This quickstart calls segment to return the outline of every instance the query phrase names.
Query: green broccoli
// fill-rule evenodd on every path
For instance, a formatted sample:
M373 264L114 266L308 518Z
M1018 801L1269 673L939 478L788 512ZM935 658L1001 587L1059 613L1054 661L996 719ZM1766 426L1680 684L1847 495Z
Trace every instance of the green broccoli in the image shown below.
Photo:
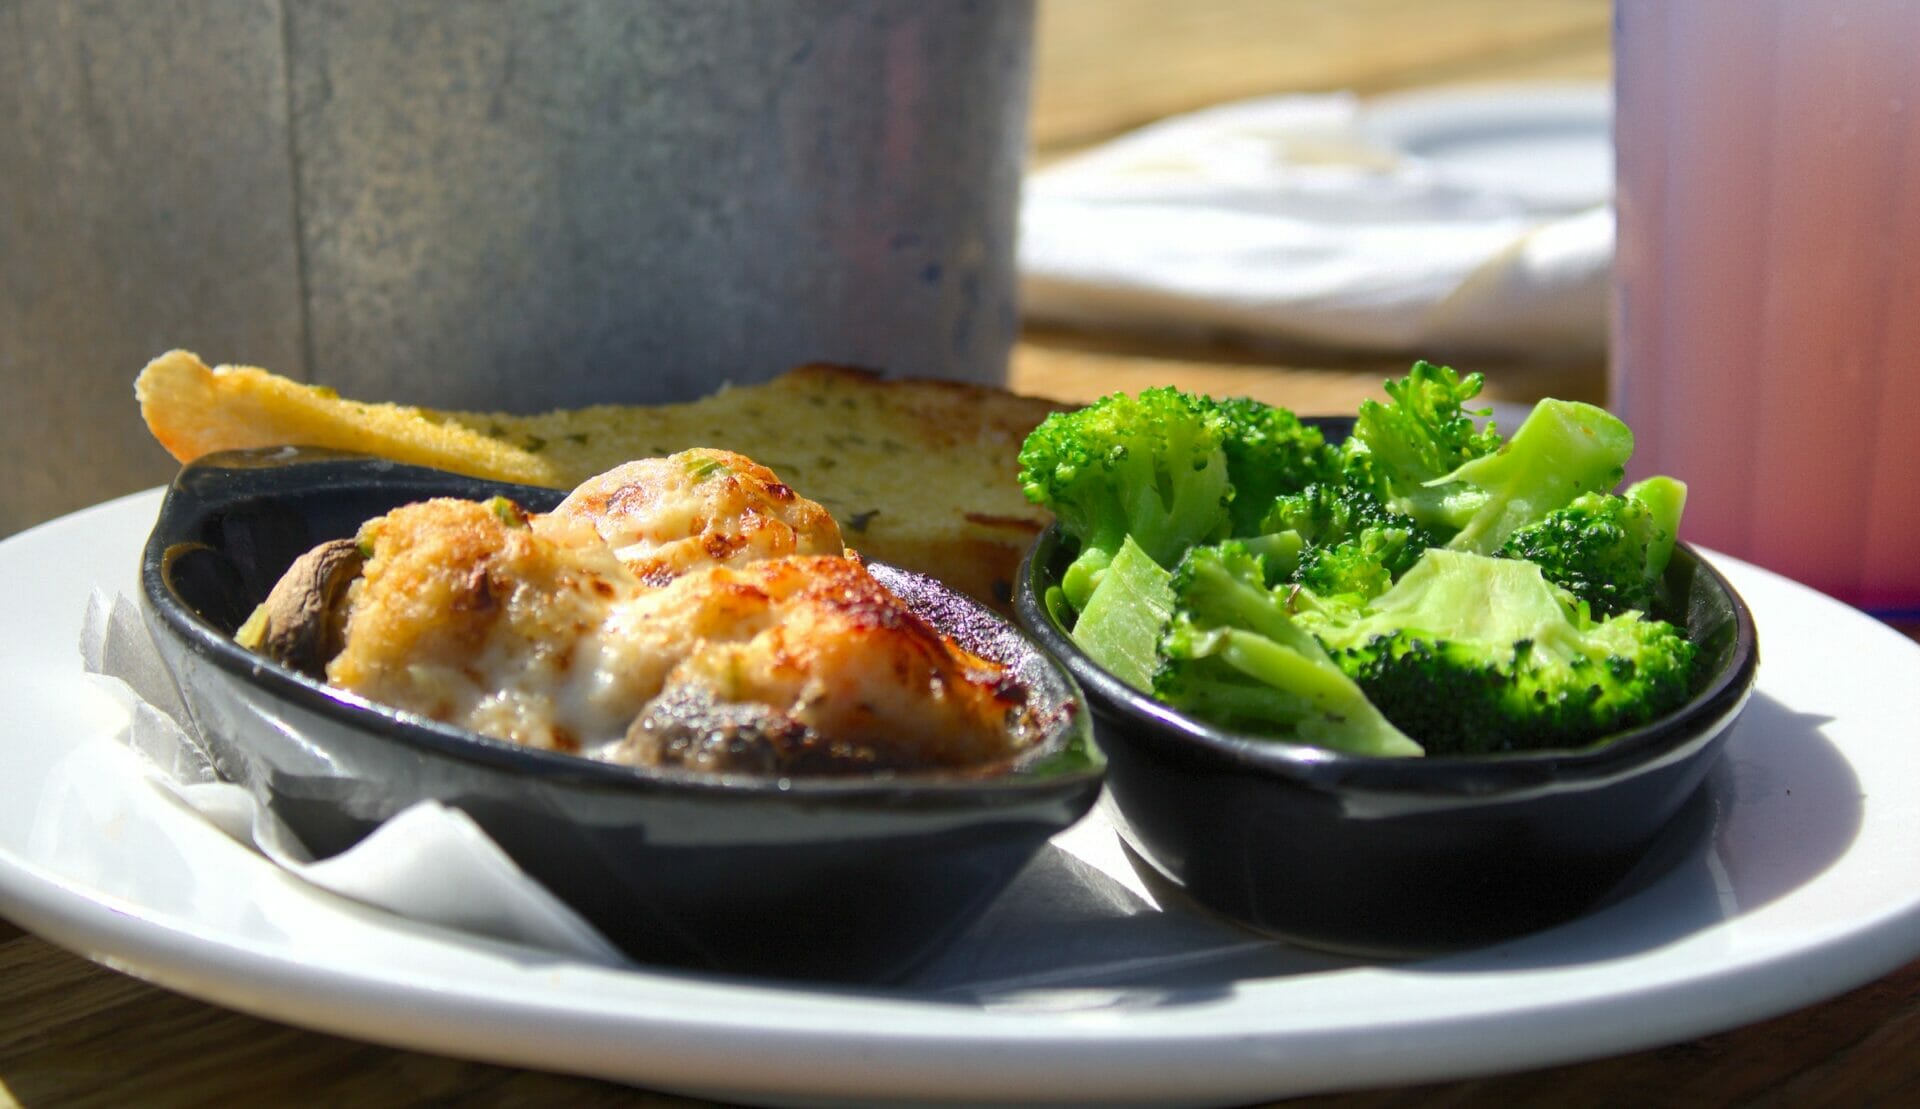
M1298 492L1277 497L1259 524L1263 544L1271 544L1275 552L1269 555L1269 570L1324 597L1344 593L1362 601L1382 593L1436 541L1432 535L1408 517L1391 512L1373 493L1361 487L1318 481ZM1296 536L1298 542L1281 544L1269 537ZM1293 559L1283 561L1288 547L1296 549Z
M1621 480L1634 438L1624 423L1601 408L1578 402L1551 399L1540 401L1510 439L1502 440L1493 424L1477 429L1473 417L1486 413L1464 407L1482 388L1480 374L1458 377L1453 370L1418 361L1406 377L1385 384L1392 403L1364 402L1342 453L1348 483L1369 489L1394 511L1413 518L1458 550L1494 554L1511 534L1586 493L1611 489Z
M1153 694L1172 706L1215 723L1357 754L1389 756L1419 756L1422 748L1386 720L1315 639L1289 614L1286 593L1268 588L1261 558L1232 541L1220 545L1194 547L1175 569L1173 577L1174 609L1161 643L1161 663L1153 678Z
M1164 388L1111 397L1042 422L1020 451L1021 478L1027 497L1055 512L1073 557L1046 602L1084 650L1126 681L1193 715L1232 727L1347 751L1381 755L1464 754L1582 746L1675 709L1689 696L1696 650L1680 630L1647 614L1667 611L1660 592L1686 494L1680 482L1656 477L1614 495L1633 442L1619 420L1589 404L1544 400L1507 440L1468 406L1482 379L1423 362L1386 388L1390 402L1363 404L1350 439L1336 449L1287 411L1246 399L1217 401Z
M1588 603L1594 615L1604 617L1630 610L1652 612L1662 599L1660 585L1675 544L1686 493L1686 485L1668 477L1652 477L1629 487L1622 495L1589 493L1512 533L1497 553L1502 557L1522 559L1538 565L1546 579Z
M1090 658L1129 686L1150 693L1152 676L1158 664L1158 643L1173 604L1170 572L1153 561L1129 538L1123 543L1071 625L1070 637Z
M1411 544L1405 530L1374 528L1336 545L1311 548L1305 552L1293 578L1293 582L1323 597L1338 597L1362 603L1379 595L1392 586L1397 567L1411 562L1425 547Z
M1498 450L1502 439L1492 422L1481 428L1475 420L1491 411L1464 407L1482 389L1483 376L1475 373L1460 377L1453 369L1419 360L1405 377L1384 384L1390 403L1367 401L1360 406L1352 433L1340 449L1347 482L1368 489L1399 514L1406 515L1446 538L1465 525L1485 499L1479 490L1446 478L1461 466Z
M1581 494L1611 489L1620 482L1633 448L1633 435L1623 422L1601 408L1578 402L1549 399L1539 402L1511 438L1495 451L1465 463L1439 480L1438 488L1463 486L1479 495L1473 511L1446 545L1479 554L1494 554L1513 532L1570 503Z
M1674 626L1630 612L1595 622L1584 607L1548 583L1533 563L1438 548L1430 551L1392 588L1360 612L1308 611L1298 617L1390 722L1419 740L1430 754L1453 755L1581 746L1679 707L1688 696L1695 648Z
M1162 386L1133 395L1115 393L1078 410L1050 414L1026 439L1019 455L1021 485L1028 499L1053 511L1064 534L1078 544L1077 554L1060 579L1067 601L1077 610L1082 609L1124 539L1130 536L1155 562L1170 568L1189 546L1223 536L1229 525L1228 504L1233 495L1224 445L1229 422L1209 400Z
M1304 424L1294 412L1243 396L1213 402L1216 411L1227 421L1223 446L1228 462L1228 476L1235 493L1229 507L1232 520L1230 535L1249 536L1267 530L1259 526L1272 501L1280 495L1294 493L1312 483L1328 480L1337 474L1338 456L1318 428Z

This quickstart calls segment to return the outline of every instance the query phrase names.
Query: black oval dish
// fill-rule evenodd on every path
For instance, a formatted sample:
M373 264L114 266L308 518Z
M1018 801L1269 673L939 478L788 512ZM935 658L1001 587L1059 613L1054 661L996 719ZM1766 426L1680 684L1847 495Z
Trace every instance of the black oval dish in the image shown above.
M318 857L338 853L417 800L435 799L469 813L515 861L637 960L761 975L877 982L899 975L967 923L1051 835L1080 819L1098 796L1103 768L1072 678L1003 619L928 578L876 564L873 572L933 624L977 652L1012 665L1054 723L1046 743L1010 771L994 777L936 774L788 780L651 771L519 747L351 697L239 648L230 636L294 558L322 540L353 535L364 520L432 495L482 499L502 493L537 511L553 507L564 492L491 482L373 459L292 448L213 455L183 469L170 488L143 557L142 582L149 628L222 772L271 807Z
M1049 615L1044 596L1064 564L1061 535L1050 526L1024 561L1013 598L1021 624L1079 679L1093 707L1119 832L1136 857L1199 903L1253 928L1303 944L1373 957L1413 957L1478 946L1565 921L1600 903L1618 888L1697 789L1749 695L1758 661L1751 613L1724 578L1683 543L1666 575L1688 633L1701 647L1694 696L1679 711L1592 748L1498 756L1404 759L1356 756L1234 732L1186 716L1123 683L1091 661ZM1343 436L1351 421L1322 421L1331 439Z

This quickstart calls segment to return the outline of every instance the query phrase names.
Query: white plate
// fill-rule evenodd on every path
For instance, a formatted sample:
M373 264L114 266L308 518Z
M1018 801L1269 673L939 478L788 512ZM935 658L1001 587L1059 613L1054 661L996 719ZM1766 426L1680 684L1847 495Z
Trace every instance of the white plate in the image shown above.
M229 840L142 780L136 760L112 740L123 711L82 673L74 644L86 594L96 584L132 592L138 550L158 505L151 492L109 503L0 543L0 696L0 912L54 941L192 996L290 1023L392 1045L607 1078L737 1101L1094 1100L1156 1104L1241 1102L1325 1089L1427 1081L1617 1053L1736 1026L1813 1002L1884 974L1920 954L1920 751L1920 648L1855 611L1764 571L1718 558L1757 614L1763 657L1757 694L1692 817L1698 834L1678 841L1675 867L1609 907L1555 931L1456 957L1396 965L1349 965L1258 944L1258 956L1155 962L1151 975L943 992L826 990L697 975L594 966L422 927L309 889Z
M1366 103L1359 124L1360 132L1375 144L1424 162L1447 179L1524 199L1533 209L1574 211L1607 202L1613 193L1612 92L1605 84L1520 84L1432 89L1378 97Z

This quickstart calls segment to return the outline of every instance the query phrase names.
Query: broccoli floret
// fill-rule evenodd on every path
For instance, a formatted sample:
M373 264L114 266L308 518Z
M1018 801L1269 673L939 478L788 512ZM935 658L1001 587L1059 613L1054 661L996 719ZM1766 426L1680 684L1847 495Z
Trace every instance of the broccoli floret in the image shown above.
M1413 518L1455 548L1491 555L1514 530L1590 491L1610 489L1619 482L1633 447L1632 435L1621 421L1596 406L1561 400L1542 400L1509 440L1503 441L1492 424L1478 429L1473 418L1486 412L1464 407L1481 390L1481 375L1458 376L1449 368L1418 361L1406 377L1385 384L1391 403L1364 402L1342 454L1348 482L1371 490L1394 511Z
M1502 439L1491 421L1481 428L1475 421L1491 411L1464 407L1482 389L1483 377L1477 372L1461 377L1453 369L1419 360L1405 377L1384 383L1390 402L1366 401L1359 408L1353 431L1341 448L1341 461L1349 483L1369 489L1396 511L1448 538L1468 521L1484 499L1479 490L1445 479L1462 465L1498 450Z
M1153 692L1160 699L1195 716L1228 726L1357 754L1389 756L1418 756L1422 749L1383 717L1312 635L1296 624L1288 611L1287 594L1268 588L1262 560L1239 543L1195 547L1173 572L1174 615L1161 642L1161 665L1154 675Z
M1623 478L1625 463L1633 451L1633 435L1624 423L1601 408L1578 402L1549 399L1539 402L1509 441L1493 452L1465 463L1441 480L1444 485L1463 484L1479 492L1480 501L1447 546L1479 554L1493 554L1515 530L1538 520L1584 493L1611 489Z
M1674 626L1630 612L1596 622L1581 605L1548 583L1532 563L1442 549L1431 550L1397 584L1358 615L1309 612L1299 618L1326 646L1330 655L1389 720L1422 743L1430 754L1453 755L1581 746L1675 709L1687 698L1696 649Z
M1547 580L1589 603L1593 615L1604 617L1631 610L1651 612L1662 599L1659 587L1674 546L1686 492L1684 484L1667 477L1653 477L1629 487L1623 495L1590 493L1514 532L1498 550L1502 557L1523 559L1538 565Z
M1260 533L1291 531L1300 534L1304 542L1314 545L1328 545L1340 542L1371 527L1392 526L1408 529L1418 528L1411 519L1392 512L1372 493L1364 488L1327 482L1316 482L1295 493L1276 497L1261 520L1258 529Z
M1423 551L1437 542L1433 536L1410 518L1390 511L1372 492L1352 485L1318 482L1296 493L1278 497L1260 523L1260 530L1270 536L1298 536L1298 554L1289 563L1270 556L1269 569L1323 597L1342 593L1361 601L1380 594L1417 561Z
M1370 529L1363 534L1334 546L1310 548L1303 556L1293 578L1294 582L1322 597L1339 597L1356 602L1364 602L1385 592L1393 583L1397 567L1409 562L1425 547L1415 548L1408 543L1408 532L1383 529Z
M1231 496L1224 443L1228 422L1210 401L1162 386L1133 395L1115 393L1081 409L1051 414L1026 438L1019 456L1021 485L1028 499L1053 511L1065 535L1078 543L1078 552L1060 580L1067 599L1075 609L1083 608L1105 569L1128 535L1157 563L1170 568L1189 546L1224 535Z
M1229 480L1235 491L1230 507L1232 536L1250 536L1266 530L1259 526L1270 504L1277 497L1336 476L1339 458L1318 428L1306 425L1292 411L1243 396L1212 402L1227 424L1223 446L1227 457Z
M1352 752L1382 755L1461 754L1582 746L1676 708L1688 697L1696 648L1672 625L1650 618L1675 538L1686 489L1670 479L1651 479L1614 496L1633 438L1620 421L1591 405L1544 400L1508 441L1467 407L1482 379L1423 362L1387 389L1391 403L1363 405L1353 436L1336 450L1286 411L1249 400L1215 401L1165 388L1114 396L1043 422L1021 449L1021 479L1028 498L1053 510L1078 550L1047 603L1061 597L1079 618L1073 635L1123 679L1194 715L1235 728Z

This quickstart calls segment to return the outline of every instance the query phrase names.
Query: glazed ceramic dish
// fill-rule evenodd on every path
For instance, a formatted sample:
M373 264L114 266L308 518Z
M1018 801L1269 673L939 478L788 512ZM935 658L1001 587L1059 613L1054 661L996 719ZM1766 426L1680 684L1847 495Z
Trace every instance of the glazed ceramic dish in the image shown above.
M1100 790L1102 767L1073 680L1006 621L928 578L876 564L872 572L923 617L970 649L1011 666L1048 722L1046 740L1006 773L990 776L924 773L825 779L784 779L641 769L517 746L368 702L276 665L235 645L231 635L294 558L322 540L352 536L365 519L422 498L509 496L535 511L551 508L564 494L327 452L284 449L213 456L184 468L169 490L143 556L142 587L151 631L222 774L247 787L319 856L336 854L415 801L436 800L465 811L525 870L638 960L773 976L866 981L895 977L969 922L1046 840L1087 812Z
M1128 686L1090 660L1052 618L1043 599L1065 563L1062 535L1050 527L1031 550L1016 585L1015 608L1023 625L1081 681L1095 713L1119 832L1150 873L1211 909L1267 933L1304 944L1374 957L1432 955L1510 938L1570 919L1647 877L1634 871L1698 788L1749 696L1758 662L1749 610L1723 576L1682 543L1667 573L1677 620L1701 649L1693 694L1682 708L1658 720L1583 749L1467 757L1392 759L1349 755L1226 729L1185 715Z
M1318 1092L1419 1083L1561 1064L1687 1040L1797 1009L1895 971L1920 953L1920 746L1905 741L1920 713L1920 645L1833 599L1738 559L1708 553L1751 606L1768 651L1750 702L1701 788L1655 851L1658 873L1566 925L1449 957L1382 966L1256 941L1180 896L1154 899L1111 833L1103 805L1063 835L966 931L898 983L866 990L592 962L402 919L302 883L153 784L153 769L126 743L127 710L75 651L90 592L138 594L138 558L162 500L158 489L115 500L0 542L0 779L0 916L52 942L183 994L303 1028L469 1059L599 1077L736 1104L1008 1104L1241 1105Z

